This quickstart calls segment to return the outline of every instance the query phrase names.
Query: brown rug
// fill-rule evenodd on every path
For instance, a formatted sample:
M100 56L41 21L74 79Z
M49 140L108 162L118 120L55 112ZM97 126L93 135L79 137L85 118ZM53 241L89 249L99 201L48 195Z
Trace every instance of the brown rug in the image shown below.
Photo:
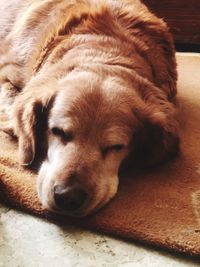
M154 170L142 172L133 172L121 177L119 191L116 198L108 205L98 213L87 218L77 220L64 217L58 217L55 219L62 223L80 225L92 229L129 239L138 240L164 248L189 254L200 256L200 56L192 54L190 55L178 55L179 75L179 94L181 126L181 153L178 158ZM35 190L35 175L29 171L21 168L17 162L17 145L1 132L0 137L0 193L1 201L13 206L34 214L47 218L52 216L40 208Z

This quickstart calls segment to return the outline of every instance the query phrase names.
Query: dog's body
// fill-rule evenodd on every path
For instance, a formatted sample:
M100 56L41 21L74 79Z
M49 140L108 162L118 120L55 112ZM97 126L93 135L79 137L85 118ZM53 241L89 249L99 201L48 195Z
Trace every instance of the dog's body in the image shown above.
M174 48L171 36L165 23L150 13L146 7L136 0L109 0L105 1L91 0L9 0L1 4L0 17L0 74L1 100L5 105L10 117L10 126L19 140L19 160L22 165L30 165L35 158L37 139L37 124L41 117L47 116L48 154L40 169L38 181L38 192L41 201L46 208L56 211L64 210L69 214L80 216L85 215L107 203L116 194L118 182L118 170L124 159L133 151L138 158L148 165L156 164L174 153L177 149L178 140L177 125L173 101L176 94L176 66Z

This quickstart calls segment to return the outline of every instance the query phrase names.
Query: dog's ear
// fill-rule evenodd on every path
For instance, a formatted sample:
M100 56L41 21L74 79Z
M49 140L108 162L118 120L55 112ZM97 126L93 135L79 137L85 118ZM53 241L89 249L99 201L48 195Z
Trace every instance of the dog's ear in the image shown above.
M14 106L15 133L18 137L18 143L19 163L24 166L27 166L32 164L34 160L37 153L39 147L43 146L46 141L45 138L45 134L47 127L47 121L48 115L53 103L55 97L48 98L48 100L43 98L36 98L30 95L27 98L26 95L22 95L16 102Z
M159 111L154 111L150 109L141 115L139 128L134 137L133 144L134 142L134 157L137 163L137 164L148 167L153 166L162 162L169 159L177 154L179 150L179 146L178 125L176 119L172 116L170 117L167 112Z

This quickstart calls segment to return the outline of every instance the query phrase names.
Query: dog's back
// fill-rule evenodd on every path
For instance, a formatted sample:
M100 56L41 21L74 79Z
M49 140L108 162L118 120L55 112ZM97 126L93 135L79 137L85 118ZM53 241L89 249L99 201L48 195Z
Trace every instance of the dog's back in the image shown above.
M47 45L59 36L82 33L102 35L110 36L119 39L125 43L130 42L137 51L138 55L147 59L151 65L154 78L154 83L165 90L169 98L173 97L176 93L176 77L174 51L172 40L165 23L149 12L147 8L137 0L128 0L124 1L116 0L99 1L95 0L73 0L69 1L55 0L16 0L11 0L2 2L0 10L0 38L3 39L1 44L0 55L6 56L9 64L13 61L14 68L9 67L7 72L12 73L17 73L16 86L23 87L33 74L37 64L36 62L43 61L44 51ZM20 65L21 73L16 69L16 65ZM4 64L1 57L0 67Z

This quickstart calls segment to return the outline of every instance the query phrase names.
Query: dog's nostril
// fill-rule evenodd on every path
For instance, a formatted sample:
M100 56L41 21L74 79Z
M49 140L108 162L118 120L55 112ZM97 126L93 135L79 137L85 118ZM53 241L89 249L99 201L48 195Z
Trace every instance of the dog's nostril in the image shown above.
M60 185L56 185L54 188L54 199L57 206L63 210L72 212L78 210L85 202L87 198L87 194L85 190L79 185L67 186Z

